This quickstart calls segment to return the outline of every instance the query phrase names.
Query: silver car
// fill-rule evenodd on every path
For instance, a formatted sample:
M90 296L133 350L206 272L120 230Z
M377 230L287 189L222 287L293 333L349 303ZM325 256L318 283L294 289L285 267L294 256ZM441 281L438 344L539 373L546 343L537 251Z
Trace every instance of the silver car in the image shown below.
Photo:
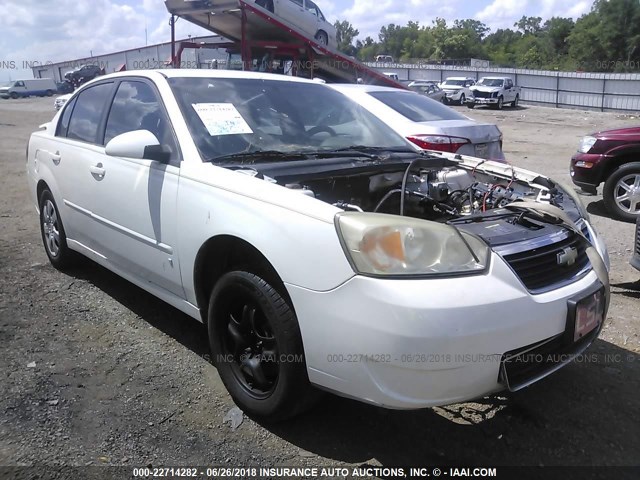
M502 149L502 133L495 124L479 123L436 101L414 92L400 89L370 85L338 84L330 84L329 86L341 92L374 114L401 135L409 140L419 149L442 151L500 161L505 161Z
M336 28L327 21L317 4L311 0L256 0L255 4L274 14L277 20L278 18L297 27L304 32L315 39L319 44L333 48L337 48Z
M416 80L411 82L407 85L409 89L415 92L426 96L442 103L445 103L446 99L445 92L439 87L438 83L434 81L422 80Z

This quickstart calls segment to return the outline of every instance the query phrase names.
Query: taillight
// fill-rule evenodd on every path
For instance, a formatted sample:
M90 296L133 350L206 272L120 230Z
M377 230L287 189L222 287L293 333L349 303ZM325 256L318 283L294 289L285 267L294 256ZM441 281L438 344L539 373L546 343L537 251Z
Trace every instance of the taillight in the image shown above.
M422 134L409 136L408 135L407 139L418 146L423 149L441 151L453 153L457 152L462 146L471 143L469 139L444 135L435 135Z

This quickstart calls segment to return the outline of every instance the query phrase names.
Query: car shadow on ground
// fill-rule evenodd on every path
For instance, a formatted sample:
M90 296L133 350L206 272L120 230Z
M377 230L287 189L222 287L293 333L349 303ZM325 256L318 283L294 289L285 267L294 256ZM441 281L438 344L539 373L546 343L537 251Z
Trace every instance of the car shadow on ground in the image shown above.
M314 409L294 419L278 424L258 421L264 428L301 449L331 460L364 465L514 465L599 465L632 464L640 447L639 411L636 392L640 391L640 356L599 338L579 360L523 391L493 395L468 403L410 411L390 410L327 394ZM74 277L89 282L133 312L150 325L170 336L184 347L206 359L209 351L205 326L93 262L88 263L69 273ZM604 438L600 432L613 432Z
M103 267L89 260L83 260L80 265L68 273L75 278L84 280L95 286L151 325L171 337L203 358L209 358L209 350L206 327L201 323Z

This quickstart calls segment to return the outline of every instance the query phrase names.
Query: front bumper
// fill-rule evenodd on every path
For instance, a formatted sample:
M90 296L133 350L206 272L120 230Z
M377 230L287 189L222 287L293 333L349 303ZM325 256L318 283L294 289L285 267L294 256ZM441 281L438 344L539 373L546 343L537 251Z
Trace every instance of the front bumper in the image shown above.
M463 93L464 92L459 90L457 91L451 92L445 91L445 96L447 100L452 101L459 101Z
M320 387L348 397L391 408L407 409L427 407L465 401L507 388L501 369L503 355L563 335L566 331L570 300L601 286L593 271L574 283L539 295L531 295L501 258L493 253L489 274L466 277L419 280L387 280L356 276L332 291L318 292L287 284L299 320L310 381ZM597 335L597 331L580 349L586 348ZM570 361L569 357L555 370Z
M595 190L602 181L605 166L606 156L601 154L577 153L571 158L570 167L570 173L573 183L587 190L591 191Z
M468 100L468 103L483 104L497 104L498 102L498 98L485 98L473 97Z

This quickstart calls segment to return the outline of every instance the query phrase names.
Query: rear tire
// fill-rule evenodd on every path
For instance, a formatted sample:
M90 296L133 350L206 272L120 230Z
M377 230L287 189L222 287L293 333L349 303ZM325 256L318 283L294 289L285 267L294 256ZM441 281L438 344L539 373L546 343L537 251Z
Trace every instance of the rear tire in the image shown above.
M270 421L280 421L298 414L312 405L318 393L309 383L303 352L302 340L296 316L289 304L274 287L258 275L244 271L232 271L223 275L216 284L211 294L208 312L208 323L209 339L214 363L225 386L236 404L248 414Z
M45 189L41 194L39 199L40 219L40 225L41 235L46 253L52 266L57 269L62 271L66 270L77 262L79 255L68 247L66 235L59 211L52 194L49 190Z
M467 103L467 108L472 109L474 109L475 105L475 103L474 103L470 102L472 103Z
M318 31L315 37L315 38L319 44L324 46L328 46L328 37L327 33L323 31Z
M54 92L51 90L47 90L46 92L46 96L50 97L53 96Z
M605 182L603 190L603 199L605 206L614 218L630 222L634 222L640 213L640 162L632 162L621 166L611 174Z

